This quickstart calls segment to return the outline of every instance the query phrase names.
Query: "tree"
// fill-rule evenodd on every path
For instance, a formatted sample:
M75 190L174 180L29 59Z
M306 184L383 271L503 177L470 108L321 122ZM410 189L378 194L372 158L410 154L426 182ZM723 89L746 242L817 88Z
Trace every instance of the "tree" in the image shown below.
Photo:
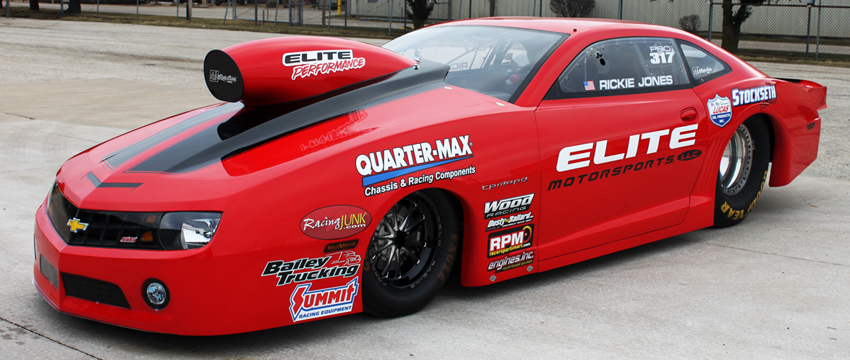
M491 17L495 16L496 4L496 0L489 0L489 16Z
M550 0L550 8L558 17L588 17L596 5L595 0Z
M69 14L76 14L81 13L81 4L80 0L70 0L68 4L68 8L64 11L64 13Z
M423 27L425 22L431 14L436 3L435 0L405 0L406 4L405 11L407 18L413 21L414 29L418 29Z
M29 0L29 9L32 11L39 11L39 5L38 0Z

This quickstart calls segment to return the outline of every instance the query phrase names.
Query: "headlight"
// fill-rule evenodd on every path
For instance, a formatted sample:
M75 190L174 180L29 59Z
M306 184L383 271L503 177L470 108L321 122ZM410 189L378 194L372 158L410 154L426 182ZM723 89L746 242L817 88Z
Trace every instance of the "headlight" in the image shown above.
M166 249L193 249L202 247L210 241L215 233L221 217L221 213L205 212L175 212L171 213L166 213L162 218L159 229L159 236L162 246Z

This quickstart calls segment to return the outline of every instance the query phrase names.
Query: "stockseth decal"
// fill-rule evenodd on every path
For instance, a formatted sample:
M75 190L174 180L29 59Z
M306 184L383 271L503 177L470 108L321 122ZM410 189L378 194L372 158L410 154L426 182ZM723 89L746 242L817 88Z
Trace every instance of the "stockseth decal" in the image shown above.
M711 122L720 127L724 126L732 119L731 102L727 97L721 97L716 94L714 98L707 101L707 107Z
M344 205L334 205L315 210L305 216L301 221L300 226L301 230L304 234L313 238L328 240L339 239L352 236L366 229L371 221L371 215L365 210L356 206Z
M319 258L304 258L292 261L285 261L279 260L273 261L269 261L262 272L262 276L276 275L279 279L277 285L278 286L286 285L292 283L299 283L337 277L348 278L357 275L361 262L361 257L353 251L343 251Z
M311 51L288 53L284 54L282 60L283 64L288 67L293 67L292 72L291 79L295 80L300 77L303 78L320 74L326 74L355 69L359 69L364 67L366 62L365 58L355 58L352 50L316 50Z
M774 85L767 85L763 86L755 87L740 90L736 88L732 89L732 106L735 107L760 102L775 100L777 97L776 91Z
M313 319L351 312L353 308L353 304L359 289L359 277L355 277L345 285L337 287L322 289L310 290L312 283L297 285L290 298L290 307L289 307L293 322Z
M519 214L515 215L511 215L497 219L489 220L486 230L487 232L509 227L527 223L531 222L533 220L533 216L531 210L527 213Z
M223 75L217 70L210 70L210 74L209 81L212 82L217 82L221 81L226 83L231 84L237 81L237 78L231 75L226 75L228 76Z
M669 148L674 149L692 146L695 144L695 139L698 123L674 128L640 134L630 135L627 152L623 153L607 155L606 153L608 140L597 141L594 149L594 142L566 147L559 152L556 169L559 173L589 166L591 161L591 150L593 150L593 164L600 164L613 162L635 157L638 152L641 140L648 140L646 155L657 153L662 137L669 135Z
M586 182L590 182L616 176L623 175L630 171L636 172L641 170L661 167L663 165L667 165L675 163L677 158L681 161L691 160L701 155L701 151L697 150L690 150L682 153L677 156L671 155L664 157L639 162L593 172L551 181L548 186L547 191L555 190L581 184Z
M488 266L488 271L500 272L513 269L527 265L533 264L534 254L534 250L527 250L529 251L524 251L520 254L512 255L507 255L500 259L494 260L491 261Z
M499 183L488 185L482 186L482 190L484 190L484 191L493 189L504 186L518 184L527 182L528 178L529 177L523 177L523 178L512 180L504 181Z
M468 134L444 139L407 145L358 155L355 161L356 169L362 177L362 184L365 196L371 196L396 190L404 187L423 184L441 180L450 180L457 177L475 174L476 170L474 166L442 172L423 172L418 175L411 176L379 186L372 185L389 180L443 165L467 159L473 158L472 145Z
M530 224L525 226L494 233L488 235L488 257L493 257L509 253L518 250L527 248L532 246L533 224Z
M529 194L485 203L485 219L496 217L529 210L535 194Z

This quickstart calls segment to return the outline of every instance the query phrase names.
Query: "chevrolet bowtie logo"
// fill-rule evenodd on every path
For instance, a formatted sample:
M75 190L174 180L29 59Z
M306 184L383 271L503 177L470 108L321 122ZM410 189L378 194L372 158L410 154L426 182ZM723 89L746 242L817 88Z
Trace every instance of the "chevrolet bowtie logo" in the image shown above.
M87 228L89 224L87 223L83 223L77 218L72 218L72 219L68 221L67 225L70 227L70 231L74 233L75 233L79 230L81 230L85 231Z

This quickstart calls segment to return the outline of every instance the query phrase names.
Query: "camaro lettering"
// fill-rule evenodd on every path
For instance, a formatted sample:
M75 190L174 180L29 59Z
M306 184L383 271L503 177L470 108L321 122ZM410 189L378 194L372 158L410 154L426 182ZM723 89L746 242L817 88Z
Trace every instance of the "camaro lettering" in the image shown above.
M777 98L776 90L774 85L766 85L757 87L740 90L736 88L732 89L732 106L735 107L759 102L772 100Z
M627 151L623 153L607 154L608 140L604 140L566 147L559 152L556 170L562 172L581 168L589 166L592 160L595 165L623 160L637 156L642 140L647 140L645 153L649 155L658 152L662 138L669 135L668 148L673 149L694 146L698 123L674 128L645 133L632 135L629 138Z

